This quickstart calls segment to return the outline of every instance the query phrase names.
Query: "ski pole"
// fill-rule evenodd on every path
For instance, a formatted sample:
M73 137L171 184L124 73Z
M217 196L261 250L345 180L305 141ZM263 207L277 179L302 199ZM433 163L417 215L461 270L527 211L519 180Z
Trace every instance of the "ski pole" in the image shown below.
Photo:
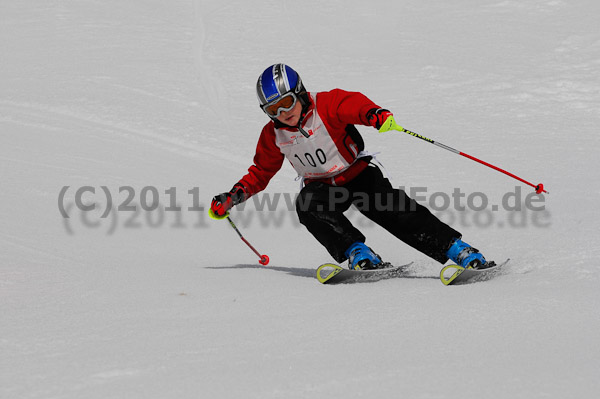
M545 190L542 183L535 185L503 169L470 155L438 142L406 129L396 123L393 116L389 116L379 130L381 132L385 132L391 130L395 130L406 133L442 148L477 162L505 174L534 188L536 193L539 194L543 192L549 194L549 192Z
M227 216L227 220L228 220L230 224L237 233L243 242L260 258L259 263L263 265L267 265L269 262L269 258L266 254L261 255L243 236L232 220L229 216Z
M261 255L243 236L235 224L230 217L228 212L223 216L218 216L213 213L211 209L209 209L209 215L212 219L219 220L226 218L229 222L232 227L236 232L244 243L260 258L259 263L262 265L267 265L269 262L269 258L266 254Z

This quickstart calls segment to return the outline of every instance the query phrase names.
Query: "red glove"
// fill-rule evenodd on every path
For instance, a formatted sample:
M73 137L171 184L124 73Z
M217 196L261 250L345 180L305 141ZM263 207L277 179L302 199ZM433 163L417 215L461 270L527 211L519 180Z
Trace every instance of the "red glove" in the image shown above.
M367 112L366 116L371 126L372 126L379 130L384 123L388 117L393 116L393 115L389 110L381 108L377 109L378 108L373 108Z
M236 183L230 191L230 192L220 194L214 197L211 203L211 210L215 215L220 217L225 216L230 209L234 206L246 200L249 196L247 193L246 188L240 183Z

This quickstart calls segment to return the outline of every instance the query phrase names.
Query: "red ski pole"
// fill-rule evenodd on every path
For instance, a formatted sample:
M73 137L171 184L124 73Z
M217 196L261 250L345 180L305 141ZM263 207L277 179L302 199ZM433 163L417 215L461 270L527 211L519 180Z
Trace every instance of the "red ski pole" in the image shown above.
M237 233L243 242L260 258L259 263L263 265L267 265L269 262L269 258L266 254L261 255L243 236L239 230L229 216L228 212L226 217L230 224Z
M393 117L389 116L379 130L381 132L385 132L391 130L397 130L418 138L442 148L482 164L509 176L534 188L536 193L539 194L543 192L549 194L549 192L545 190L542 183L535 185L526 180L523 179L510 172L470 155L438 142L406 129L401 126L397 125Z
M266 255L261 255L243 236L235 224L229 216L229 212L222 216L217 216L210 208L208 212L211 218L215 220L221 220L226 218L229 222L232 227L236 232L244 243L260 258L259 263L266 266L269 262L269 257Z

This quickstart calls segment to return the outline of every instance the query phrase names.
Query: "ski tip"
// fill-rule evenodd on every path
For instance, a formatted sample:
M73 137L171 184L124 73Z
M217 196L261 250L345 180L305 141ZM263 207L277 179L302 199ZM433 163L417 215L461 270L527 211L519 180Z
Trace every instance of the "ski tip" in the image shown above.
M443 284L447 286L459 281L462 283L467 280L476 275L482 275L490 273L495 273L495 271L499 269L505 265L510 261L510 257L503 262L497 264L493 261L489 261L491 265L490 267L482 269L474 269L469 267L465 269L461 266L453 264L448 265L442 268L440 272L440 279ZM451 274L446 271L452 270Z
M316 277L320 283L325 284L337 274L344 270L341 266L331 263L327 263L319 266L316 271Z
M447 286L448 285L460 275L460 274L466 269L461 266L453 264L443 267L440 273L440 279L443 284ZM447 270L453 270L452 274L447 277L445 276L448 274L445 274Z

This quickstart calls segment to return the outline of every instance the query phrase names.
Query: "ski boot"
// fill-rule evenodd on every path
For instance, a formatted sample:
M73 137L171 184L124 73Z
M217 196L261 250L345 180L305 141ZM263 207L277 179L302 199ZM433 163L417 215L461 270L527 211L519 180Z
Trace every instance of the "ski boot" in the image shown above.
M380 256L375 253L362 242L354 242L348 249L345 254L348 259L349 269L354 270L368 270L377 269L383 267L387 264L382 261Z
M481 253L477 249L462 241L459 239L455 239L452 243L446 254L448 257L458 265L465 268L480 269L485 269L494 265L494 262L487 262Z

